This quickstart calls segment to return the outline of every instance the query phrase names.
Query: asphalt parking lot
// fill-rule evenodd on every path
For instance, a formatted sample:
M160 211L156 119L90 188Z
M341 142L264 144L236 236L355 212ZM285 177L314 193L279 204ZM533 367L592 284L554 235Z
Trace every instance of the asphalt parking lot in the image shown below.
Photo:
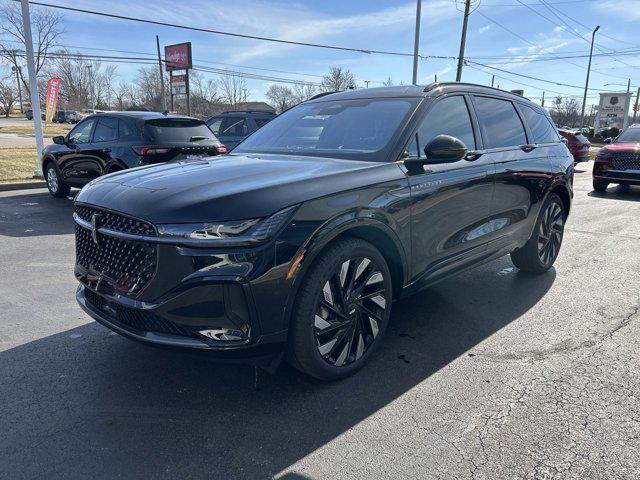
M520 274L507 256L394 305L390 329L381 350L364 370L343 382L326 384L308 379L285 365L274 375L261 374L255 391L253 367L223 364L139 345L116 335L89 319L74 302L72 201L51 199L43 190L0 193L0 478L181 478L275 478L296 479L343 478L640 478L640 188L611 188L602 196L591 191L590 163L578 166L573 208L556 268L539 277Z

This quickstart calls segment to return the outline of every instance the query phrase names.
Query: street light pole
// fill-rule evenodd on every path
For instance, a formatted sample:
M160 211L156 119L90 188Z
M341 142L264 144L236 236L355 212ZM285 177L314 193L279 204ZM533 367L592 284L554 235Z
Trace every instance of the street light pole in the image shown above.
M464 57L466 38L467 29L471 0L466 0L465 5L464 17L463 24L460 47L456 77L456 81L459 82L461 81L462 69L464 61Z
M640 88L639 86L637 93L635 104L634 108L633 117L632 123L635 123L637 114L638 106L638 101L640 97Z
M415 37L414 43L413 66L412 84L417 86L418 66L419 39L420 33L421 7L421 0L417 0L416 11Z
M34 176L42 176L40 163L44 146L41 119L40 101L37 82L34 52L30 18L29 4L29 0L21 0L21 8L23 28L29 80L31 106L33 114L34 125L36 145L38 157L38 166Z
M599 25L595 27L592 33L592 37L590 51L588 66L586 79L583 100L582 107L580 128L584 127L584 120L586 104L588 88L590 71L592 61L592 57L594 45L595 35L598 30L599 30L600 26Z

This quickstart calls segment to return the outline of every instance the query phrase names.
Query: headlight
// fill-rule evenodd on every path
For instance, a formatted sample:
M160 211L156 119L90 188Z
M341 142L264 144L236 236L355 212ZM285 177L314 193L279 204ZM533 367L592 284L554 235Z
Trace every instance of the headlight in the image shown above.
M267 218L232 221L217 223L163 224L157 226L159 237L165 240L175 239L176 243L189 244L195 246L208 246L212 247L249 245L265 242L273 238L284 224L290 219L297 207L293 206L280 211Z

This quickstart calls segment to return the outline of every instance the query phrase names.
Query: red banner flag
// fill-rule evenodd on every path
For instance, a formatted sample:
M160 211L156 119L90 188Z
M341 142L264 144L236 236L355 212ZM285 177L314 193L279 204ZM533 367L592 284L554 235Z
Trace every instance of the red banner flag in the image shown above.
M49 80L47 84L46 93L46 108L45 123L51 123L52 120L56 112L61 79L57 77L54 77Z

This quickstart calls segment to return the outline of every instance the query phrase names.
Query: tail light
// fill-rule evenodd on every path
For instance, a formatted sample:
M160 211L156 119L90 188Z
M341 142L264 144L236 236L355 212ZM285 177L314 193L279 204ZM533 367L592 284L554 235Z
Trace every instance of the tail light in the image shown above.
M228 150L226 145L222 144L216 144L214 147L217 153L221 154L225 154L228 153Z
M153 155L158 154L165 154L171 151L172 149L171 147L167 147L155 146L136 146L132 147L135 153L141 156Z

